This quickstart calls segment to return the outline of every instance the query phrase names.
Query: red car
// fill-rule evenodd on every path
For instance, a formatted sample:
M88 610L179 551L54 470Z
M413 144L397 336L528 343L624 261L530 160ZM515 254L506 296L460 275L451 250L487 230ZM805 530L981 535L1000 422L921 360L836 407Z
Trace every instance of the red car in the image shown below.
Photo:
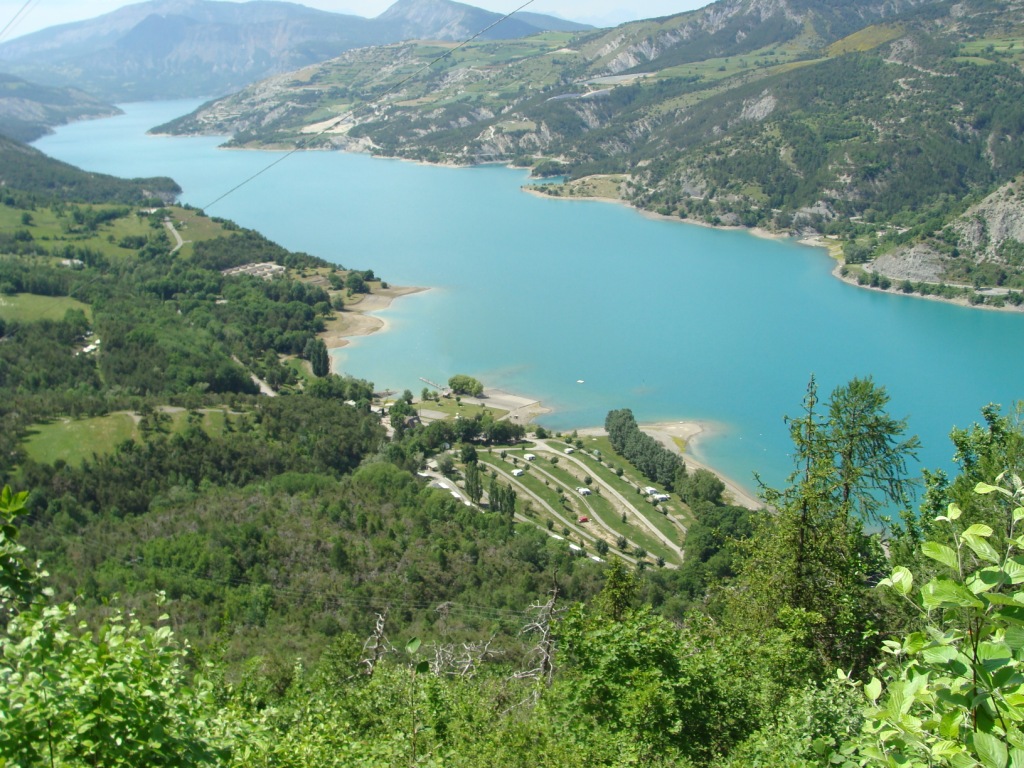
M589 521L589 517L585 516L581 516L577 519L579 523L588 523Z

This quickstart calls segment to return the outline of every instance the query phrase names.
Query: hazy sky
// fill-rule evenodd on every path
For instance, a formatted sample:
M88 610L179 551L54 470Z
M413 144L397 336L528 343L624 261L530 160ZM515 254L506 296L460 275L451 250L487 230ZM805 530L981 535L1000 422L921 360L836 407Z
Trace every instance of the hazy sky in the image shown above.
M616 24L628 20L662 16L707 5L711 0L535 0L526 10L531 12L551 14L574 20L603 26ZM95 17L129 4L123 0L0 0L0 30L15 21L0 38L1 42L53 25ZM302 0L300 4L324 10L356 14L367 17L377 16L392 4L393 0ZM506 14L522 5L527 0L469 0L468 4Z

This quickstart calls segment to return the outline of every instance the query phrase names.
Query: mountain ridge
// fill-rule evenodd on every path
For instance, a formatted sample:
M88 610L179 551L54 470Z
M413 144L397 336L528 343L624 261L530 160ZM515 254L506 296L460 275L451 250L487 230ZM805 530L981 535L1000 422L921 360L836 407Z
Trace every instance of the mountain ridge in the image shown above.
M39 86L16 77L0 73L0 134L21 141L32 141L48 133L51 127L78 120L113 116L121 113L117 107L102 102L76 89Z
M14 74L47 86L73 86L102 99L115 102L161 98L183 98L228 93L260 79L320 62L353 48L397 42L410 37L460 41L500 19L502 15L447 0L402 0L374 19L313 9L295 3L264 0L236 3L213 0L147 0L89 20L41 30L0 45L0 67ZM492 40L535 34L547 28L584 30L590 27L533 13L528 20L511 19L489 31L484 37Z

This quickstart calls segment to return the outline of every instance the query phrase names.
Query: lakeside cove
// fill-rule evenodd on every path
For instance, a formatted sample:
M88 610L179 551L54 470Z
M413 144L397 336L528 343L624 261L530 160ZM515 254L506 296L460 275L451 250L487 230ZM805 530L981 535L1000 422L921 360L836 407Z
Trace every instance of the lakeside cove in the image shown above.
M727 497L735 504L753 510L761 509L763 505L757 494L748 486L701 459L698 445L701 438L713 437L717 426L705 421L679 420L639 424L640 428L682 458L690 471L704 469L713 472L725 485ZM377 314L389 309L395 300L429 290L425 288L389 286L360 296L358 302L347 306L343 312L339 312L320 336L331 353L349 346L353 339L387 331L388 323ZM500 419L527 426L552 413L552 409L544 405L539 399L486 386L481 397L463 396L459 399L466 405L492 409L502 412ZM423 400L418 399L420 419L426 421L449 418L449 414L430 408ZM582 436L603 436L607 434L603 426L585 426L572 431ZM440 386L422 377L421 381L436 389Z
M298 153L273 170L273 185L258 180L222 200L208 212L256 229L290 249L312 253L349 268L367 268L395 284L429 287L372 314L389 332L353 337L334 352L336 368L375 382L377 389L418 390L420 377L443 381L454 372L466 372L507 392L528 393L553 411L542 418L546 428L563 431L600 424L611 409L630 407L640 423L695 421L720 425L700 442L700 458L741 483L757 472L770 484L781 483L792 467L784 416L795 412L812 373L826 392L854 377L870 375L891 394L891 413L909 418L909 429L923 440L919 468L950 468L949 430L979 421L981 407L992 401L1008 408L1021 397L1024 358L1000 352L1020 340L1024 325L1019 313L975 312L941 302L909 302L891 292L857 291L832 276L834 262L813 247L644 215L627 206L591 203L560 207L550 198L521 192L527 173L493 165L454 169L346 153ZM231 179L248 178L267 164L268 152L218 150L221 139L146 136L146 130L196 107L195 101L128 104L120 117L65 126L35 144L46 153L89 169L133 178L172 174L184 190L181 202L202 207L221 196Z

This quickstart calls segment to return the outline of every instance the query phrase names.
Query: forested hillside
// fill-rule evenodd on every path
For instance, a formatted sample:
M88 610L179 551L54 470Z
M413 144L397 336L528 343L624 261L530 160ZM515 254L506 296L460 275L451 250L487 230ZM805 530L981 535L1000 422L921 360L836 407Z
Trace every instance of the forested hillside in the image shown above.
M32 141L48 133L53 126L62 125L75 120L110 116L120 113L116 107L101 102L82 92L71 89L39 86L16 77L0 73L0 134L21 141Z
M260 84L158 130L233 132L235 145L333 146L402 157L459 163L502 161L534 167L536 174L567 175L569 183L548 187L549 194L613 197L671 217L832 237L844 250L850 275L910 292L964 293L975 303L1018 303L1024 282L1017 254L1024 216L1014 191L1024 167L1021 8L1014 2L714 3L703 10L578 36L548 34L513 43L473 44L404 81L444 52L434 45L414 44L362 50L310 69ZM974 287L997 287L995 294L974 293Z
M47 157L37 150L13 139L0 136L0 184L5 203L9 208L30 207L37 201L45 205L51 201L136 204L152 201L158 204L175 199L181 190L173 180L165 177L148 179L126 180L102 174L87 172L62 162Z
M735 570L710 578L681 618L669 621L649 604L663 572L633 571L615 558L602 575L594 565L553 549L536 529L466 508L380 459L335 483L328 474L284 474L237 491L181 488L161 499L147 516L94 514L91 527L49 523L47 537L66 537L82 580L77 607L42 593L49 580L34 573L33 494L2 498L0 610L8 617L0 675L5 727L0 753L12 765L32 765L53 753L57 764L158 764L171 747L175 764L348 766L389 764L554 766L847 765L1007 766L1020 734L1019 546L1016 528L1024 493L1015 475L979 481L992 467L1020 463L1024 439L1020 426L990 409L983 426L953 434L963 472L951 483L932 477L925 507L886 530L886 545L862 529L873 491L899 497L901 464L914 444L884 412L885 394L870 382L852 382L819 405L813 386L793 423L797 468L788 486L768 495L776 506L733 551ZM161 601L137 618L87 605L114 585L163 591ZM438 592L438 577L480 587L447 601ZM530 572L544 594L530 605L518 602ZM174 642L170 626L207 649L195 656ZM77 613L99 623L99 635L71 630ZM888 448L868 448L862 428L874 431ZM387 571L395 575L375 594L371 584ZM212 636L195 635L197 621L213 628ZM324 652L311 654L310 639L319 636ZM398 554L426 548L426 560Z

